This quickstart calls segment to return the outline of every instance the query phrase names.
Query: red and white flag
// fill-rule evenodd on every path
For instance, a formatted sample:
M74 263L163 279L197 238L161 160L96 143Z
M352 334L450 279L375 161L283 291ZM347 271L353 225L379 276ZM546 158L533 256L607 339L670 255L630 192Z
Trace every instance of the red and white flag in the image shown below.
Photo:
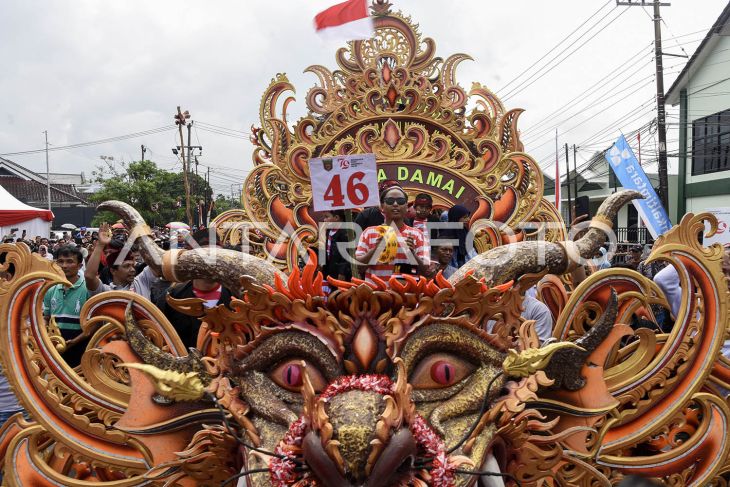
M325 39L338 40L358 40L367 39L373 36L375 30L373 20L368 14L368 0L349 0L333 6L319 13L314 19L316 31Z

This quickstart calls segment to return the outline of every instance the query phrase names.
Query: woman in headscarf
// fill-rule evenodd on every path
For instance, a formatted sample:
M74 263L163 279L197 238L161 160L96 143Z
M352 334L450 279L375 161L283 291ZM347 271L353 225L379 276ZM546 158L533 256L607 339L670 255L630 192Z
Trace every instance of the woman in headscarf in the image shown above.
M596 266L599 270L604 269L610 268L611 264L607 257L607 249L604 247L599 247L599 257L595 260Z

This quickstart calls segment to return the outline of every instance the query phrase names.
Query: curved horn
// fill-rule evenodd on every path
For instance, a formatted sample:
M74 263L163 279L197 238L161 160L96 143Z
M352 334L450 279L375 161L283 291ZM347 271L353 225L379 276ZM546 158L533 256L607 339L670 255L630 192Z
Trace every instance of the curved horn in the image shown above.
M128 204L118 201L111 200L103 202L97 206L97 211L110 211L121 217L130 230L130 240L138 239L140 250L145 261L155 272L158 276L162 274L162 260L164 252L154 241L153 234L151 230L137 210Z
M529 273L538 273L563 274L572 270L578 265L575 261L579 258L590 259L607 238L606 231L612 228L612 222L621 207L633 199L643 198L640 192L634 191L622 191L610 195L601 205L596 215L592 220L586 234L576 241L566 241L555 243L540 241L519 242L498 247L485 252L475 257L459 269L449 280L453 284L465 277L468 272L473 271L473 276L477 279L484 278L489 287L504 283Z
M193 348L189 349L190 354L183 357L176 357L169 353L162 350L149 340L140 329L133 315L132 309L133 301L130 301L125 311L125 329L129 345L145 364L149 364L163 370L167 370L182 373L196 373L206 387L211 382L211 378L207 372L200 356L200 352Z
M137 210L125 203L117 201L105 201L96 208L101 211L110 211L120 216L130 228L130 239L137 239L145 262L159 275L170 281L180 282L198 278L220 282L235 295L240 297L243 291L240 277L250 275L261 284L274 285L277 273L283 282L287 281L286 277L271 263L252 255L228 249L213 247L199 248L190 250L178 249L163 251L154 241L151 230Z
M544 371L547 376L555 381L551 388L563 388L573 391L579 390L586 384L586 380L581 374L581 370L587 359L607 337L614 326L618 310L618 303L616 291L611 287L609 299L604 312L597 322L582 337L575 341L577 348L564 348L558 351L553 355Z

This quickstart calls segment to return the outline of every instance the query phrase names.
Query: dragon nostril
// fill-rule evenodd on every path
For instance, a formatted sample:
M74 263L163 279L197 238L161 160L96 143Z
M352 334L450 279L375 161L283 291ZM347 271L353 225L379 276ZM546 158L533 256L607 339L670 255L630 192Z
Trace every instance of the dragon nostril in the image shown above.
M386 485L390 485L397 475L403 471L402 467L408 463L412 466L417 453L417 443L410 430L406 429L401 429L392 436L388 444L373 467L368 480L364 485L366 487L373 487Z
M327 454L322 446L319 436L311 430L304 438L302 442L302 454L308 466L324 487L351 487L351 484L344 478L335 464Z

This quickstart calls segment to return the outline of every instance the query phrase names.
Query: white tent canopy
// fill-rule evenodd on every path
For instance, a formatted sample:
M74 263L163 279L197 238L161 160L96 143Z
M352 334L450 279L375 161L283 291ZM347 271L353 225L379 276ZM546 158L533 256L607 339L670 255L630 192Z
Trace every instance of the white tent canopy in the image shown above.
M54 216L50 210L45 210L32 207L21 202L12 195L4 188L0 185L0 235L4 237L14 233L16 238L19 238L25 229L27 238L32 238L38 235L48 237Z

